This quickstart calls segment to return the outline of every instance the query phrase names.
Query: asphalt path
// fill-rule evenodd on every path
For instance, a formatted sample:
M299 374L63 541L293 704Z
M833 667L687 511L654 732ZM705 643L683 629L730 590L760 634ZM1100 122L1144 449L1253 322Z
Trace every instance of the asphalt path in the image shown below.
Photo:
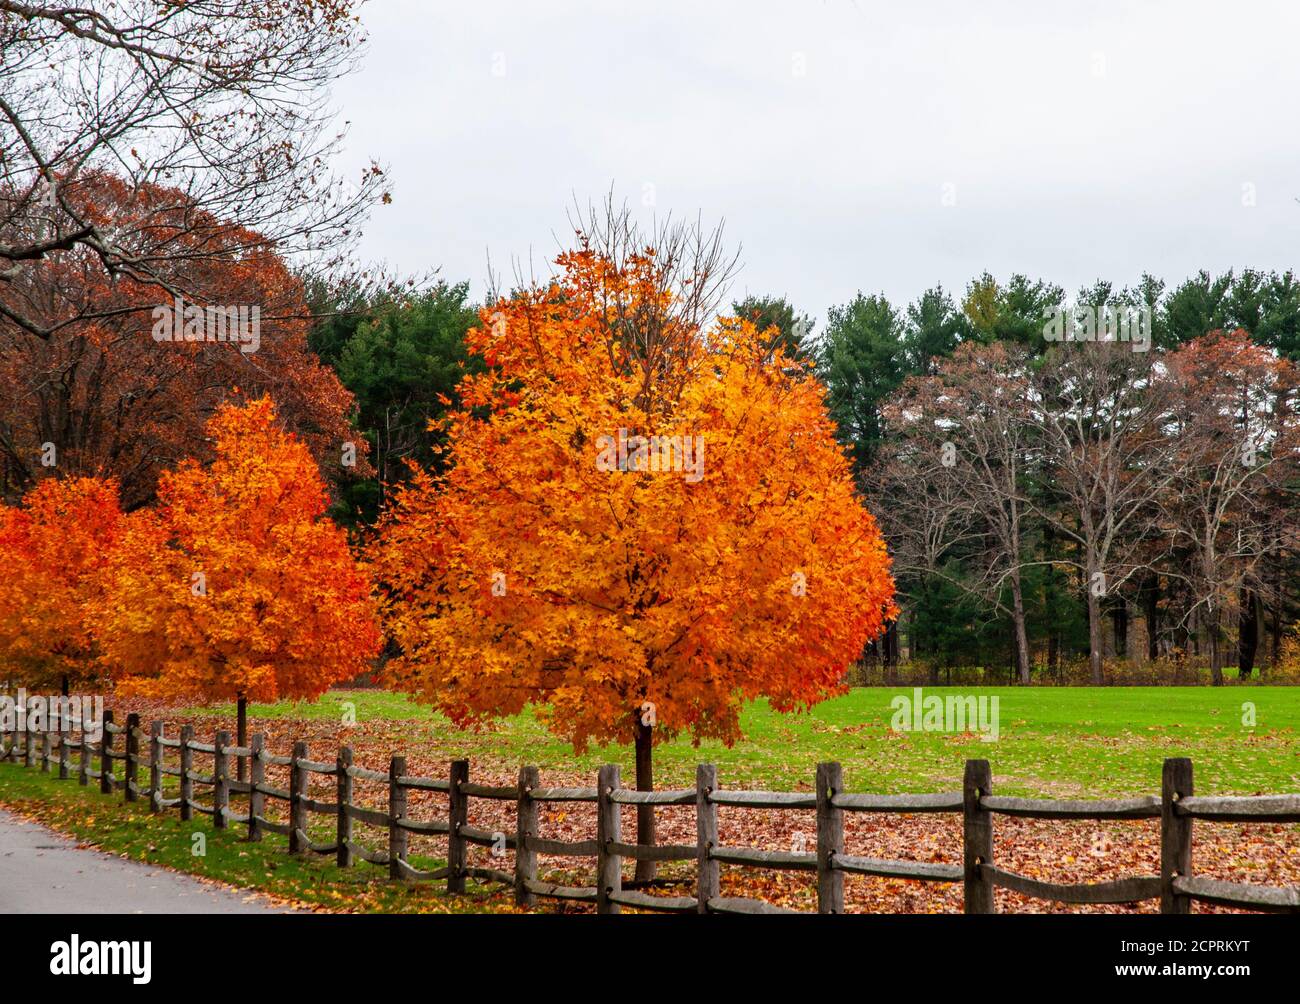
M196 914L219 913L256 914L291 912L251 893L206 883L186 875L77 846L74 840L0 809L0 913L120 914L125 913L166 914Z

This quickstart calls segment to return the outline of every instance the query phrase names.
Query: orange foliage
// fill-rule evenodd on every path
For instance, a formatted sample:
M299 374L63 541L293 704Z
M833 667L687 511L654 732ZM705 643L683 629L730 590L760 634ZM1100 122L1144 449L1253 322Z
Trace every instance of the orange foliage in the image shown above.
M46 480L25 496L22 508L0 506L0 558L4 565L0 583L0 674L32 687L59 687L65 678L70 685L92 682L99 674L97 651L86 613L102 587L100 575L124 531L125 518L119 508L117 482L83 478Z
M677 325L652 251L635 258L621 271L588 249L562 256L563 281L483 310L483 327L468 332L470 348L486 357L490 370L462 381L464 408L447 419L452 464L439 480L421 471L395 498L371 552L388 626L402 653L384 669L388 683L414 692L462 723L538 705L550 728L582 750L589 741L631 741L644 702L655 704L656 740L683 731L734 742L744 701L766 695L781 711L806 706L840 692L846 668L895 611L888 558L875 522L856 496L848 464L834 439L820 384L746 321L722 319L706 334ZM633 436L680 436L687 453L644 455L631 440L627 469L618 469L618 430ZM656 319L652 332L635 324L647 315Z
M380 645L368 581L354 562L344 533L325 517L326 493L318 468L304 444L281 429L272 402L264 398L242 407L223 406L206 426L216 458L206 467L190 459L160 478L158 508L132 513L124 540L107 569L105 599L95 618L107 661L122 690L147 696L228 700L242 695L253 701L312 697L367 670Z

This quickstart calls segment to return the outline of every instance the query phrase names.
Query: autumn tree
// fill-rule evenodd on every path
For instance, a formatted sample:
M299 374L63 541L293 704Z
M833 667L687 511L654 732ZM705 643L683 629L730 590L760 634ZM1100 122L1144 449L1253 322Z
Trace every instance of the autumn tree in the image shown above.
M0 507L0 552L5 566L0 582L0 675L36 687L58 687L65 696L71 686L93 683L101 676L99 653L88 614L105 586L102 575L125 531L125 518L119 507L117 483L87 478L45 480L25 496L20 507Z
M212 456L203 423L226 401L272 394L284 422L301 436L326 471L361 478L369 473L367 441L351 431L348 420L354 398L307 347L308 311L302 284L281 256L249 232L206 214L179 189L156 185L131 186L114 174L86 174L71 200L83 215L110 230L145 228L166 247L169 258L153 263L151 280L127 273L110 282L93 256L81 248L59 252L0 286L0 300L41 323L42 338L0 319L0 496L14 498L44 477L113 476L121 482L123 505L128 511L151 502L159 473L188 457L204 460ZM184 310L243 308L248 319L239 334L256 337L244 342L186 338L176 322L176 302L167 289L173 282L185 284Z
M1230 333L1216 331L1187 343L1169 356L1166 376L1172 386L1171 435L1176 447L1171 488L1160 500L1165 524L1192 559L1179 576L1187 583L1194 601L1189 611L1203 612L1209 648L1211 677L1216 686L1223 683L1225 615L1269 587L1265 562L1288 542L1292 520L1276 507L1275 497L1285 494L1293 504L1300 428L1296 419L1297 374L1294 365L1253 342L1241 329Z
M747 321L733 318L702 324L696 298L710 278L709 258L676 257L680 249L710 244L687 239L610 258L588 241L558 258L559 279L489 306L467 339L489 368L462 381L461 401L447 422L449 465L438 477L422 472L395 495L371 551L397 656L385 666L389 684L416 693L461 724L535 707L549 729L581 750L593 741L635 744L637 788L653 788L652 746L680 733L732 743L740 736L740 712L747 701L766 696L781 712L808 706L841 691L845 670L894 612L889 562L875 522L856 495L848 461L836 444L821 385ZM653 843L653 814L638 814L638 840Z
M190 459L160 478L158 506L133 513L121 544L106 567L103 600L94 614L96 631L109 668L122 691L156 697L239 702L239 745L246 743L246 702L309 698L368 669L380 643L368 581L352 557L345 534L325 517L327 498L319 469L303 442L282 428L272 403L265 397L243 407L225 406L207 423L216 456L208 465Z

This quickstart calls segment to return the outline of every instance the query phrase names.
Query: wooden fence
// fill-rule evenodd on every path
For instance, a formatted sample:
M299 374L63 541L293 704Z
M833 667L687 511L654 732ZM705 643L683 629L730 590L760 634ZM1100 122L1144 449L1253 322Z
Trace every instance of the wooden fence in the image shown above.
M621 907L681 913L796 913L760 900L720 896L720 865L816 872L818 913L843 913L845 874L963 884L965 913L994 913L994 889L1004 888L1038 899L1081 904L1129 903L1159 898L1163 913L1190 913L1193 901L1271 912L1300 913L1300 889L1218 881L1193 874L1192 821L1300 822L1300 794L1239 797L1196 797L1190 759L1165 759L1161 796L1081 801L993 796L989 762L967 760L962 790L934 794L886 795L844 792L839 763L818 764L813 793L722 789L713 764L698 765L695 788L644 792L623 788L617 765L600 767L595 787L543 787L536 767L522 767L515 787L471 783L468 760L452 760L447 778L408 776L405 756L393 756L386 773L354 765L351 749L341 747L334 762L311 761L306 742L295 742L290 757L272 754L260 733L245 747L233 746L229 732L217 732L212 743L195 742L192 725L168 739L159 720L143 731L134 713L120 726L107 711L100 743L59 731L0 735L0 756L68 779L75 770L82 786L95 779L105 795L121 790L127 802L148 798L155 813L174 807L186 821L196 812L211 816L216 829L246 826L248 840L258 841L268 831L287 837L290 854L334 854L338 867L350 867L358 860L387 868L391 879L445 881L448 893L464 892L467 878L513 885L517 903L531 907L539 897L593 903L598 913L619 913ZM995 864L993 819L998 815L1064 820L1160 819L1161 874L1089 884L1053 884L1005 870ZM962 814L963 865L869 858L844 853L844 812ZM719 844L718 806L816 810L816 852L760 850ZM695 806L698 834L695 844L647 846L623 841L620 811L622 805ZM665 896L622 887L622 859L696 862L696 896ZM594 839L563 842L538 836L539 805L565 802L595 803L597 820ZM538 881L537 855L596 859L596 886L578 887ZM469 799L505 800L516 804L515 833L490 832L468 824ZM421 872L408 861L409 834L446 836L446 866ZM418 821L407 816L410 791L438 792L447 796L447 818ZM469 866L467 845L514 849L514 871ZM387 785L387 809L368 808L354 802L353 787L357 780ZM308 813L328 814L335 819L335 839L314 844L308 836ZM355 823L387 830L387 851L371 851L353 840ZM309 775L334 777L336 794L332 802L307 797ZM288 767L288 788L266 784L266 767ZM283 823L266 816L266 799L288 803ZM194 754L212 757L212 774L195 773ZM230 808L230 794L247 795L247 813ZM195 784L211 790L210 805L194 800ZM164 798L166 778L176 779L179 797Z

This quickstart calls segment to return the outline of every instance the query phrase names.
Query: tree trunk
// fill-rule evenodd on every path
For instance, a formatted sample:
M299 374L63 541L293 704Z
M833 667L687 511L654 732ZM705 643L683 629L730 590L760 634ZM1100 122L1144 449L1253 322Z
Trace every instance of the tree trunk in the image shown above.
M1057 613L1058 579L1057 570L1055 564L1048 564L1046 571L1044 602L1048 634L1047 662L1051 672L1055 673L1060 669L1061 635ZM1056 538L1050 524L1044 528L1044 539L1043 550L1044 556L1050 560L1056 556Z
M244 695L240 694L237 699L237 723L236 746L247 748L247 701ZM246 766L247 760L243 757L236 757L237 767L237 780L241 782L245 781Z
M63 674L61 680L61 695L64 697L68 697L70 692L69 687L69 678L67 674Z
M1121 597L1111 611L1114 631L1116 657L1120 659L1126 659L1128 654L1128 611L1127 602Z
M1222 657L1220 639L1220 613L1218 608L1210 611L1207 617L1207 630L1213 686L1222 686L1224 682L1222 667Z
M887 623L884 638L884 660L890 678L892 679L892 671L897 667L899 660L899 633L897 620L892 620Z
M1091 575L1087 587L1087 610L1089 626L1089 655L1091 685L1100 686L1104 684L1103 672L1102 633L1102 617L1099 597L1093 591Z
M1240 679L1247 679L1252 675L1258 647L1259 629L1258 601L1254 591L1244 587L1240 590L1240 608L1238 634L1238 663Z
M1154 662L1159 656L1158 642L1159 588L1159 577L1154 575L1149 577L1145 585L1143 598L1145 606L1145 616L1147 632L1147 651L1148 659Z
M1282 560L1280 555L1276 564L1275 575L1274 602L1272 614L1272 634L1270 658L1270 668L1277 667L1280 657L1282 626L1282 612L1286 599L1283 585L1282 566Z
M1030 662L1021 579L1017 568L1011 578L1015 648L1015 659L1021 685L1030 684Z
M935 622L931 600L931 588L930 579L928 574L921 580L921 594L919 606L919 610L923 611L928 620L932 630ZM938 685L939 679L939 667L938 660L941 654L938 650L938 646L933 644L927 644L924 649L931 659L928 676L930 685Z
M1272 625L1268 666L1271 670L1276 668L1280 657L1281 631L1280 601L1272 609Z
M652 726L644 723L639 709L635 714L635 761L636 787L638 791L653 791L652 734ZM656 842L654 805L638 805L636 809L637 823L637 844L652 847ZM657 874L657 863L653 861L638 860L635 867L634 881L645 882L653 880Z

